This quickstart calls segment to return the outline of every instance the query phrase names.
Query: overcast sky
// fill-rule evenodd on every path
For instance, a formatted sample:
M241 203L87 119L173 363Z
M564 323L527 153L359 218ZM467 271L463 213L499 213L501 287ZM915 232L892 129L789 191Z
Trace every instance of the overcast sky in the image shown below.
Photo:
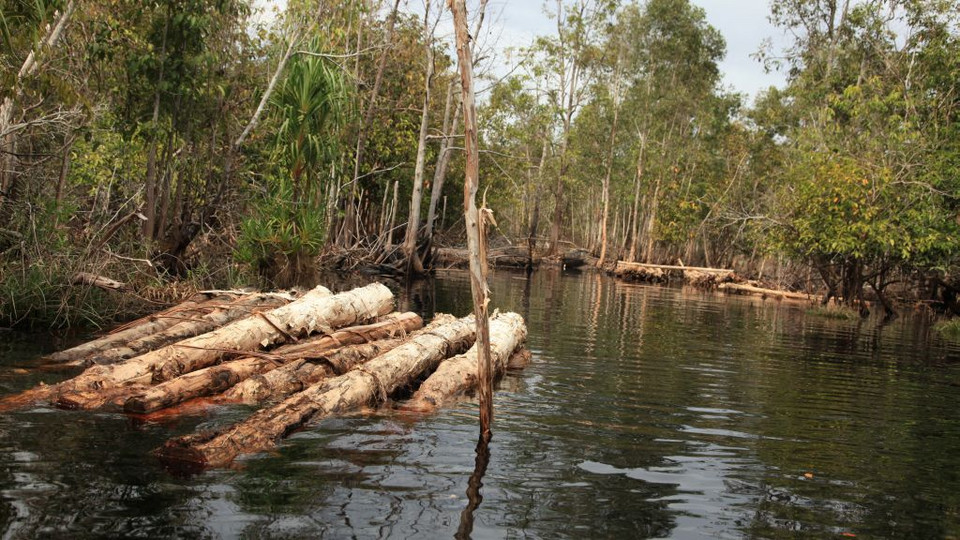
M783 33L771 25L767 19L769 11L769 0L690 0L706 11L708 22L722 32L727 44L727 55L720 67L724 74L724 84L751 97L755 97L758 91L765 89L771 85L782 86L786 77L779 72L765 73L763 66L750 55L756 53L765 39L770 39L778 49L785 42ZM488 29L496 35L499 31L500 43L512 45L525 45L530 43L535 35L555 34L555 22L544 14L541 0L490 0L487 10L491 16ZM418 4L422 6L423 0L409 0L411 10Z
M724 84L736 91L746 93L751 99L760 91L771 85L782 86L785 80L784 74L777 72L765 73L763 66L750 56L758 50L765 39L771 39L777 49L784 43L783 33L772 26L767 19L769 11L769 0L690 0L695 4L705 9L709 23L721 32L727 42L727 56L720 66L724 76ZM498 50L529 45L536 36L555 33L555 22L544 13L542 0L489 0L484 35ZM438 37L452 43L453 37L450 29L449 14L445 14L444 20L438 29ZM424 0L402 0L401 5L404 11L422 13ZM273 8L283 9L286 0L256 0L257 4L265 7L268 12ZM497 55L495 73L507 72L509 62L504 55ZM476 5L474 1L468 1L468 6ZM440 2L433 0L434 5Z

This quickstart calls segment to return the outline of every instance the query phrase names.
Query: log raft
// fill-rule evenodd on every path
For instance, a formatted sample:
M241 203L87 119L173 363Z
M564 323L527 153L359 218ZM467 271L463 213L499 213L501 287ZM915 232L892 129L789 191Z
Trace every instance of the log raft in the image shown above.
M400 388L411 386L423 373L432 371L447 357L465 350L475 341L475 326L472 315L461 319L450 320L443 318L400 346L366 363L362 367L312 386L274 406L260 411L237 425L218 431L195 434L170 440L157 451L162 460L169 462L201 467L224 466L240 455L260 452L271 448L285 435L309 421L383 402Z
M200 433L168 441L158 452L167 461L204 467L226 465L237 456L269 449L292 430L314 420L408 396L426 379L411 403L429 402L430 407L418 406L418 410L430 410L470 390L476 382L476 353L468 350L476 339L473 315L460 319L439 313L428 326L414 313L392 313L393 295L385 286L375 284L338 294L319 287L296 298L286 293L213 291L155 315L130 323L109 335L57 356L62 363L95 363L77 376L58 384L38 387L0 401L0 411L44 401L66 408L89 409L110 405L142 418L168 416L232 402L273 403L237 425L209 433ZM522 347L527 332L521 317L515 314L496 314L491 323L494 366L499 375L514 361L530 357Z

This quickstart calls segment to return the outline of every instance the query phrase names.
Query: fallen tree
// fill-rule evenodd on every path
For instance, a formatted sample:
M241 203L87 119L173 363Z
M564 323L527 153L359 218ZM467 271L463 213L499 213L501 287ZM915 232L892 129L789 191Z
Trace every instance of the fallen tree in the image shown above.
M471 349L464 354L444 361L432 375L423 382L415 394L402 408L407 410L422 411L431 411L447 402L476 388L478 383L478 373L477 348L475 344ZM521 348L526 338L526 327L522 317L515 313L497 313L490 320L490 344L494 375L499 376L503 374L511 357Z
M312 420L382 402L399 389L412 385L416 379L436 368L442 360L467 349L475 339L475 324L472 316L461 319L444 318L396 348L343 375L318 383L274 406L260 411L241 423L219 431L195 434L170 440L158 450L159 457L169 462L205 467L226 465L239 455L262 451L273 447L277 441L296 428Z
M819 301L819 296L802 293L778 290L774 289L764 288L749 284L723 283L717 287L721 291L760 296L764 298L773 298L777 300L789 300L805 302L815 302Z

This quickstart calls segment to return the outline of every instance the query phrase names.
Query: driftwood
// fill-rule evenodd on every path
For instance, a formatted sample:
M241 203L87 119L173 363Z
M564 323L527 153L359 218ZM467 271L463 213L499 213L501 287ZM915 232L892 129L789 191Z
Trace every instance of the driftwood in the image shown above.
M73 366L89 366L93 364L112 364L184 339L212 331L221 326L239 319L249 316L256 311L264 311L284 305L294 300L294 296L287 293L258 293L244 296L232 301L220 303L208 303L207 306L213 310L208 313L193 317L167 317L178 321L172 327L128 342L124 345L112 348L84 359L71 362L66 365Z
M409 410L422 411L430 411L457 397L477 387L478 374L477 348L475 344L467 353L444 361L432 375L423 382L415 394L402 408ZM515 352L521 348L526 338L526 327L522 317L516 313L494 314L490 321L490 338L491 356L494 374L499 376L505 371L508 361Z
M159 383L193 371L214 365L226 357L265 348L282 341L291 341L317 331L332 332L332 328L340 327L372 319L392 310L393 294L382 284L373 284L368 286L331 296L325 288L318 287L290 304L234 322L211 332L175 343L115 365L93 366L77 377L58 385L57 405L68 408L96 408L111 400L111 389L128 385Z
M110 291L121 291L127 288L127 284L102 276L84 272L80 272L73 276L71 283L75 285L86 285Z
M235 299L238 295L218 294L212 298L208 295L201 293L186 301L173 307L155 314L127 323L98 339L90 341L69 349L48 355L45 359L51 362L66 362L82 360L101 352L164 330L176 325L184 319L198 317L211 310L215 305Z
M727 292L739 293L772 298L779 300L789 300L807 302L814 302L819 301L819 296L802 293L786 291L764 288L749 284L723 283L718 286L718 289Z
M309 421L384 401L399 389L412 385L417 378L435 369L445 357L462 352L471 345L475 338L475 325L472 316L457 320L441 319L444 324L438 324L410 339L400 346L343 375L326 380L290 397L277 405L260 411L241 423L217 432L200 433L170 440L157 452L165 461L203 467L225 465L241 454L253 453L272 448L279 439Z

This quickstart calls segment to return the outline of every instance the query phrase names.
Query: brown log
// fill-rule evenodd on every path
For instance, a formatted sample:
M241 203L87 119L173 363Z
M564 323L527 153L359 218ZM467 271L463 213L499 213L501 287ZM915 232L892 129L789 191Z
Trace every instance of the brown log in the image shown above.
M124 410L131 413L144 414L176 405L189 399L221 393L251 376L273 370L280 365L280 361L266 357L248 357L195 371L138 392L129 397L125 394Z
M814 302L819 300L819 296L807 294L758 287L750 284L723 283L718 286L718 289L728 292L741 293L760 296L765 298L768 297L780 300L790 300L806 302Z
M171 327L129 342L123 345L109 349L84 359L71 362L67 365L83 366L87 367L93 364L114 364L143 353L188 338L212 331L219 327L252 314L256 311L264 311L284 305L294 300L294 296L287 293L257 293L243 296L235 300L219 304L213 303L207 304L213 311L197 317L184 317Z
M48 355L45 360L52 362L67 362L81 360L98 353L120 345L169 328L179 323L185 318L197 317L211 308L209 306L232 300L235 296L218 295L210 299L207 295L199 295L193 298L166 310L126 324L98 339L90 341L69 349Z
M217 432L200 433L170 440L157 451L160 457L168 462L204 467L227 465L238 455L262 451L273 447L278 440L309 421L382 402L399 389L413 384L423 373L432 371L447 356L461 352L470 346L475 338L474 321L472 316L436 325L410 339L402 345L343 375L318 383L274 406L260 411L241 423Z
M457 397L477 388L478 382L478 351L476 345L464 354L444 361L432 375L423 382L415 394L402 408L409 410L422 411L430 411ZM490 344L492 365L494 376L502 375L510 358L524 343L527 333L523 318L515 313L495 314L490 320Z
M297 300L279 308L237 321L213 331L147 353L119 364L104 366L93 366L80 375L59 385L58 405L69 408L97 408L108 401L89 395L88 391L100 391L119 386L156 384L217 363L223 359L241 353L266 348L279 342L306 336L317 331L332 332L332 328L340 327L372 319L392 310L393 296L389 289L381 284L374 284L329 297L327 289L319 287L307 293Z

